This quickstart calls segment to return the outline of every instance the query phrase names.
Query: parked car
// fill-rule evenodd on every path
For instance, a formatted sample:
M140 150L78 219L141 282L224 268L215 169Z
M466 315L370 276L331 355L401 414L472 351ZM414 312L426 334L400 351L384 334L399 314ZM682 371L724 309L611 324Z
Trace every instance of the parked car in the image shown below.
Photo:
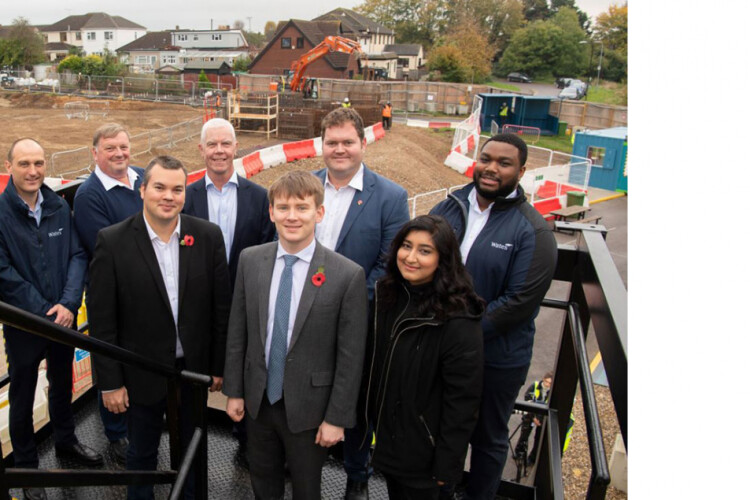
M568 87L572 87L577 89L579 93L580 96L582 97L586 96L588 88L588 85L584 82L580 80L574 79L569 83Z
M556 86L557 88L562 89L568 87L573 80L572 78L560 77L555 80Z
M507 75L507 79L509 82L513 82L532 83L533 80L525 74L520 72L512 72Z
M579 88L571 86L568 86L560 91L558 97L561 99L566 99L579 100L584 96L580 92Z

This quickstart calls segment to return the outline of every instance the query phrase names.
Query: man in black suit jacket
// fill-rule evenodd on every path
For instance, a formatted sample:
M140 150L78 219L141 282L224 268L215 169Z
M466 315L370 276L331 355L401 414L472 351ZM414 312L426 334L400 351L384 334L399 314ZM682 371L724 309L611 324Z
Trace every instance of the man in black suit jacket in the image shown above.
M90 287L97 292L90 297L89 315L91 336L161 362L213 376L212 391L220 390L222 382L230 292L225 250L221 233L216 225L188 215L179 215L184 203L187 172L179 161L168 155L153 159L145 171L141 192L144 202L144 211L99 232L90 271ZM102 356L93 356L96 381L102 391L105 406L114 413L126 412L128 420L128 438L127 469L132 470L155 470L157 463L157 454L167 393L166 380L149 372L121 364ZM128 490L128 499L154 498L151 486L130 486ZM180 418L184 445L189 441L184 433L190 433L188 405L181 405ZM182 401L189 397L190 387L183 387Z
M240 252L245 248L272 241L275 235L275 228L269 217L268 210L269 202L266 189L238 175L234 169L233 162L238 146L233 125L225 119L215 118L206 122L202 128L199 149L204 160L206 168L206 176L187 187L185 206L182 212L213 222L221 227L227 251L227 258L231 283L233 287Z

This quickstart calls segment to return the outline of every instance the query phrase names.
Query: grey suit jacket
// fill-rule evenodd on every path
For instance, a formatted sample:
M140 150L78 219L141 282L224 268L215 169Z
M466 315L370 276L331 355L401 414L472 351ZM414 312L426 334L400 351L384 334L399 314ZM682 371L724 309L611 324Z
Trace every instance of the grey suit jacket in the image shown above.
M323 422L342 427L351 427L355 424L357 400L362 373L367 326L367 296L364 272L359 265L317 243L302 293L286 358L283 393L289 429L295 433L316 428ZM270 287L278 243L274 242L243 250L240 256L229 324L223 391L228 397L243 398L250 418L257 418L267 381L265 353ZM326 281L319 287L313 284L312 277L322 266Z

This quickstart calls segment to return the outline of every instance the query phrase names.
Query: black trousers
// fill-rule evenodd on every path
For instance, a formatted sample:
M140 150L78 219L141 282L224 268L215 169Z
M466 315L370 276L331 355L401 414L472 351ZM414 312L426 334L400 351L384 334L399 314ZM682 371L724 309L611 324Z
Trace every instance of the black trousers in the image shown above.
M71 405L72 393L72 377L73 347L61 344L10 327L4 326L5 345L9 366L10 385L9 392L9 429L16 468L38 468L38 458L34 436L33 419L33 406L40 362L47 359L47 378L49 382L48 401L50 417L54 432L55 442L60 445L74 445L77 441Z
M251 483L256 500L273 500L282 499L284 495L284 466L286 462L291 475L292 495L295 500L321 500L321 480L322 468L327 455L327 449L314 443L318 428L296 433L291 432L288 427L285 407L283 398L272 406L265 395L256 420L247 416L248 452L248 460Z
M386 480L388 491L389 500L438 500L441 488L437 484L433 487L427 488L416 488L408 486L401 481L400 478L386 474L384 474Z

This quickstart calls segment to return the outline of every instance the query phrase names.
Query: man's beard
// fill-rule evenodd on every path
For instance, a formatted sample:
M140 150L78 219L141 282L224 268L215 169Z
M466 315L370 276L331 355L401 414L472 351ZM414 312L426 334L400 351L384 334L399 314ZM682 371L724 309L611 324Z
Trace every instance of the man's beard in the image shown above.
M514 192L518 184L517 180L513 183L503 183L499 178L494 178L499 184L496 190L487 190L480 185L480 176L475 170L473 177L477 193L487 200L493 200L497 198L505 198L509 195Z

